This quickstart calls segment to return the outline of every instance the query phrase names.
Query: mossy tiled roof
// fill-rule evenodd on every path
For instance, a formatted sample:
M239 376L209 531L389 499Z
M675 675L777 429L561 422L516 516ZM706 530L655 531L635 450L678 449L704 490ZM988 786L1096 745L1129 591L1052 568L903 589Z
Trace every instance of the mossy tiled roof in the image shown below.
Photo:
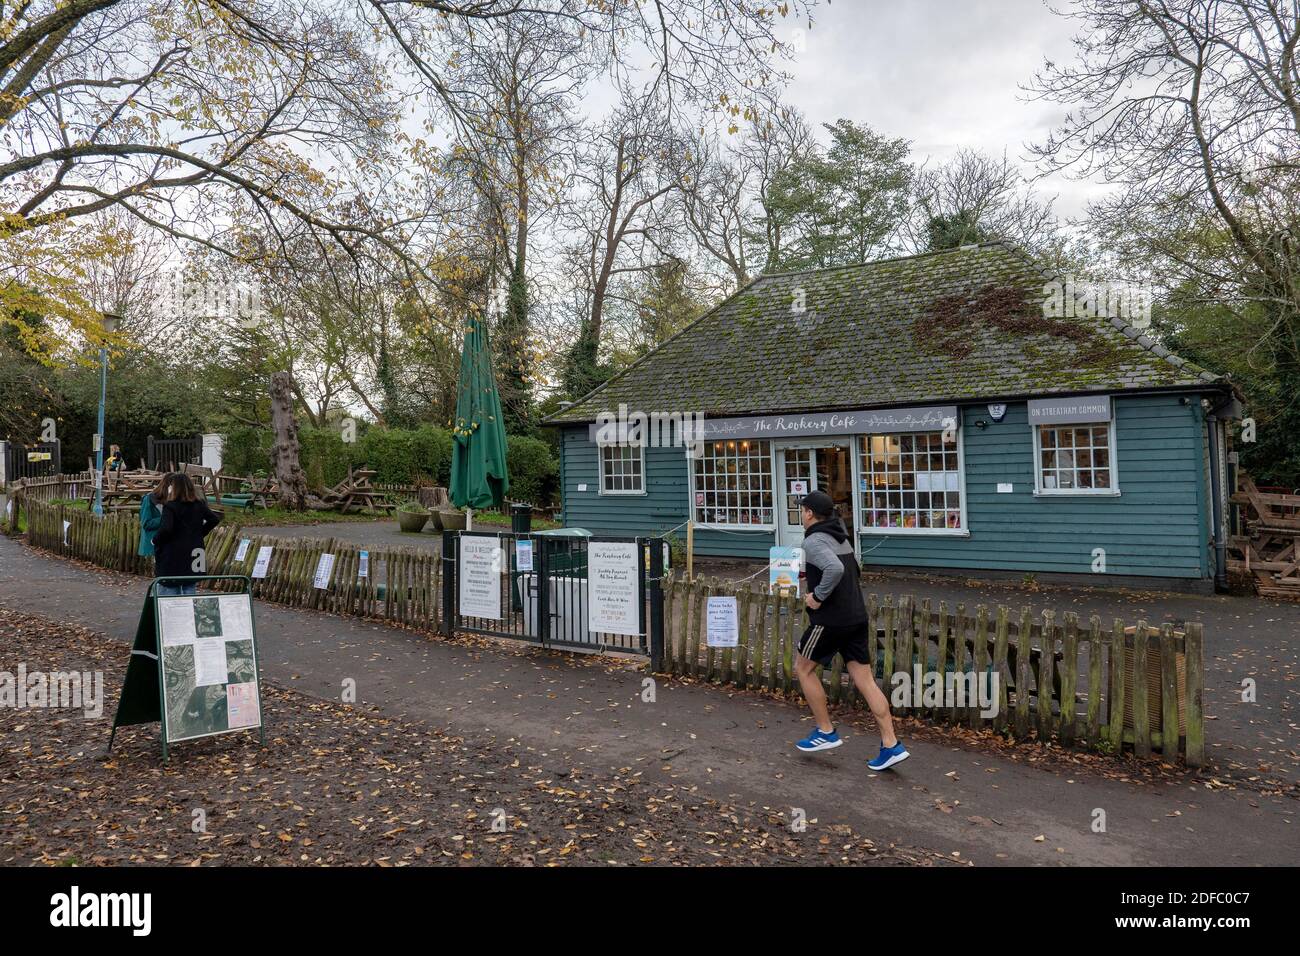
M1087 316L1050 318L1043 313L1044 285L1055 278L1019 249L995 241L947 251L817 271L762 276L601 387L547 420L552 424L592 422L601 411L616 411L620 402L642 412L702 412L711 417L933 403L1045 395L1213 385L1222 380L1173 355L1120 319ZM801 298L806 310L801 315L791 308Z

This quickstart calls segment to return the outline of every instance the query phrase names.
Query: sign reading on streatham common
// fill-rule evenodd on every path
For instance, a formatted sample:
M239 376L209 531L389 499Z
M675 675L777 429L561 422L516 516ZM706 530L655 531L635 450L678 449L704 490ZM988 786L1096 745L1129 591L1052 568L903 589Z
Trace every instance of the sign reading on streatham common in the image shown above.
M248 729L262 729L259 672L249 578L237 578L246 585L243 593L213 595L157 596L151 592L142 611L113 728L160 721L164 760L170 743Z

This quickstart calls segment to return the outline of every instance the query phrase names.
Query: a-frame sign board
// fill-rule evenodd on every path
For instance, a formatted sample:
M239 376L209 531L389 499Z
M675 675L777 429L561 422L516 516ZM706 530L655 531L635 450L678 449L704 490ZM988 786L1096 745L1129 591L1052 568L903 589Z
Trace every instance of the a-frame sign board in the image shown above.
M250 578L238 574L159 579L151 582L141 614L109 742L110 751L118 727L159 721L164 761L171 743L255 728L265 745L260 689L260 663L257 651ZM244 585L240 591L176 596L158 594L159 583L194 583L217 580L236 580Z

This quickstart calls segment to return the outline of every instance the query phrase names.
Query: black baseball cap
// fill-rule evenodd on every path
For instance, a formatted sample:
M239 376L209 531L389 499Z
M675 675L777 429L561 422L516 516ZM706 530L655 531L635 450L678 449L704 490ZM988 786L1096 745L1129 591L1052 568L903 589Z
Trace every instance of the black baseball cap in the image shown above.
M800 500L800 507L809 509L816 517L830 517L834 512L834 502L828 494L819 490L814 490Z

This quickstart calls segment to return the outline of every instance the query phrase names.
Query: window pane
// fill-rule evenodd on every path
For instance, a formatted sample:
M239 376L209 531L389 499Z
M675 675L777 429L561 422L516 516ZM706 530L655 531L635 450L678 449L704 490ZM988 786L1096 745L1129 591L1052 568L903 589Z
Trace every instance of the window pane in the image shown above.
M705 523L750 525L771 523L775 505L771 477L772 462L770 442L763 440L705 442L701 457L694 460L693 506L696 520ZM644 474L638 468L633 478L637 491L643 488Z
M860 476L859 501L865 527L926 531L959 528L962 500L956 436L945 437L941 430L887 435L863 436L858 445Z

